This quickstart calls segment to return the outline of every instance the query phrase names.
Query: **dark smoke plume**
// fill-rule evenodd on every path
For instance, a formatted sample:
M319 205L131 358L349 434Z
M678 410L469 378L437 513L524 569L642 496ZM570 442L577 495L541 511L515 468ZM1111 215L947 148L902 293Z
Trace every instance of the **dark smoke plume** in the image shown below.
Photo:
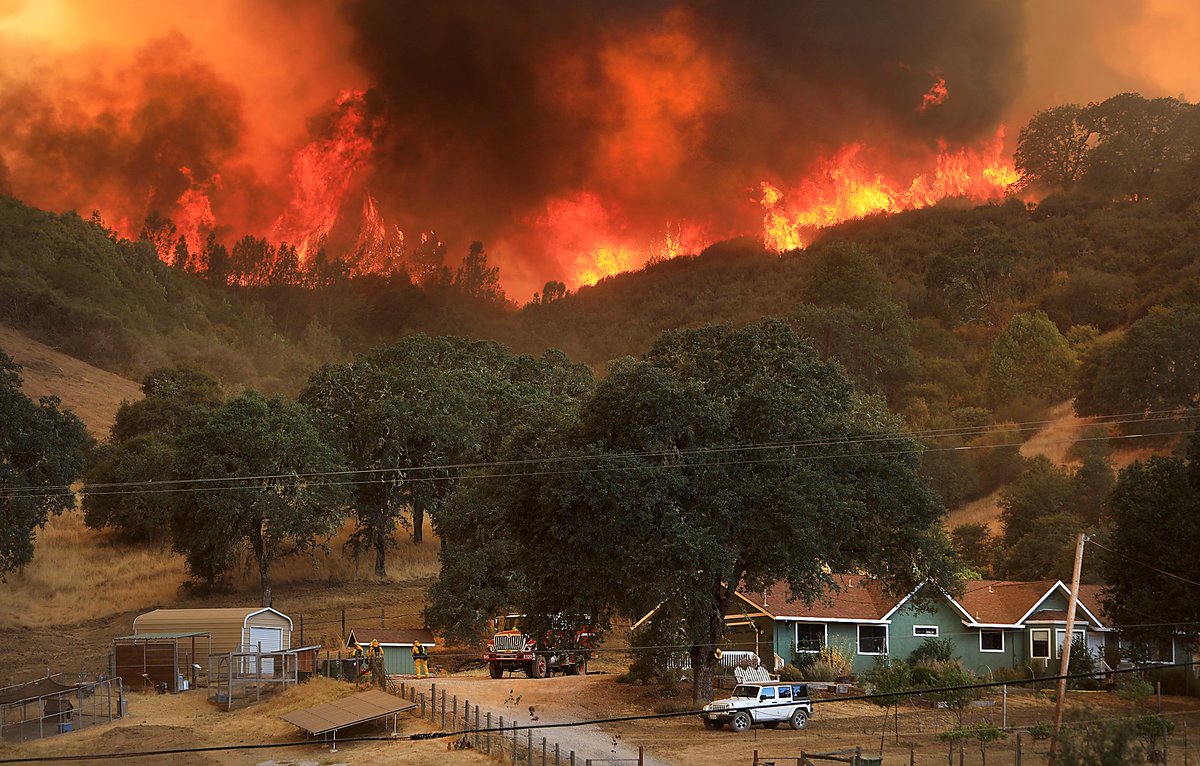
M757 216L747 191L765 178L798 178L819 154L858 140L886 145L891 155L927 150L943 138L951 142L977 140L993 132L1024 81L1024 7L1009 0L927 0L915 3L715 2L681 4L656 1L585 3L533 0L517 3L480 3L469 0L356 0L347 8L360 62L375 84L368 97L382 116L372 188L403 225L435 226L480 235L523 218L548 198L580 189L617 192L626 214L661 221L664 216L730 216L730 205L746 199L744 215ZM653 81L656 63L681 70L705 61L718 79L700 107L664 119L686 159L646 176L633 161L624 169L600 161L638 156L611 151L611 141L635 116L622 96L639 82L622 79L616 62L628 50ZM922 96L940 76L945 79L951 96L934 110L918 111ZM744 231L745 219L725 222ZM683 37L695 44L680 54Z

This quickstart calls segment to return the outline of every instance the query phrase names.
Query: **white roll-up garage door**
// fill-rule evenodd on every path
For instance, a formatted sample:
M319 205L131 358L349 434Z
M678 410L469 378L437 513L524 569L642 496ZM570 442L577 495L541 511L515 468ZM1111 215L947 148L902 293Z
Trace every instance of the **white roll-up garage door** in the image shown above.
M282 650L282 628L249 626L249 651L275 652ZM274 673L274 661L271 657L262 660L262 674L270 674Z

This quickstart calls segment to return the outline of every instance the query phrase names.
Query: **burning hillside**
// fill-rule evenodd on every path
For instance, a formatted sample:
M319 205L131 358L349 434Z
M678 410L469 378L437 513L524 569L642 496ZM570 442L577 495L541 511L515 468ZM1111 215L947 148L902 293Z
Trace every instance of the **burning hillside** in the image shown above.
M15 195L42 208L96 210L120 236L151 238L164 260L202 271L216 243L231 247L247 233L270 243L254 252L293 255L301 267L319 257L339 261L351 275L414 267L421 242L441 244L457 259L471 240L484 240L510 293L525 296L552 278L573 286L701 248L718 239L753 233L777 251L804 246L819 227L864 215L926 206L948 197L994 200L1014 178L1000 122L1023 81L1024 11L1007 1L926 0L919 10L899 6L837 9L782 2L752 4L635 2L589 6L537 0L516 13L502 3L330 1L301 12L283 4L223 0L201 19L141 18L124 5L95 22L95 0L57 3L56 27L29 8L0 23L8 54L0 75L0 174ZM252 44L269 48L281 61L254 58Z

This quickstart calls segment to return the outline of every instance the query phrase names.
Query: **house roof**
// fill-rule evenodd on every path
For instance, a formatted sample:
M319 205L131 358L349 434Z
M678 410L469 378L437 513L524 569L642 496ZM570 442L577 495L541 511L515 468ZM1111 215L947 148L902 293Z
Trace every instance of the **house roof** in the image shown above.
M434 634L427 629L394 629L360 628L351 628L347 640L347 645L351 646L355 639L361 644L369 644L372 640L376 640L382 645L393 645L410 646L416 641L431 646L436 646Z
M973 580L966 583L962 596L956 600L980 624L1017 624L1056 584L1057 580L1046 580L1029 582L989 580Z
M837 574L832 576L837 588L829 590L823 598L819 598L810 606L801 601L791 600L786 583L778 583L765 592L753 593L739 590L739 595L752 606L777 619L882 621L900 599L888 593L880 583L858 575Z
M833 589L810 605L790 599L786 583L778 583L765 592L753 593L742 590L738 594L749 607L775 619L874 622L887 620L895 609L908 600L889 593L879 582L857 575L838 574L833 576L837 589ZM962 596L953 600L962 614L974 624L987 625L1018 625L1027 620L1065 620L1065 612L1058 610L1035 610L1058 588L1066 596L1070 590L1058 580L1023 581L973 580L966 583ZM1081 585L1079 595L1080 610L1077 619L1102 627L1105 620L1098 597L1103 585Z
M1086 605L1088 610L1100 621L1107 626L1112 623L1111 617L1106 611L1101 597L1103 590L1108 586L1101 584L1079 584L1079 600Z

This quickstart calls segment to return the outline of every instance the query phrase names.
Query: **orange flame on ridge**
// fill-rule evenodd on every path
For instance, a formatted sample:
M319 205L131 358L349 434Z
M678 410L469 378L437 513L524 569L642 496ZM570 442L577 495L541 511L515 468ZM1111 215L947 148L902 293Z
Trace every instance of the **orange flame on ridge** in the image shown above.
M872 171L860 157L867 150L860 144L850 145L822 163L815 174L798 185L787 196L778 186L762 181L760 203L764 210L764 246L778 252L803 248L811 242L813 230L878 213L893 213L930 206L945 198L962 198L983 202L1001 197L1018 176L1012 166L1002 158L1005 131L1001 126L993 140L978 149L960 148L952 150L940 144L933 172L918 175L905 185L890 182L881 172Z

